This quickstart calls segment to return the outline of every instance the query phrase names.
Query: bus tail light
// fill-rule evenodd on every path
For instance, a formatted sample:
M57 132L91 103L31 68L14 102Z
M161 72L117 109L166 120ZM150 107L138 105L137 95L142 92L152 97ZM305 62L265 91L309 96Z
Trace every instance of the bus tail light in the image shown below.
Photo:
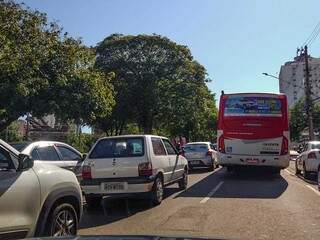
M307 159L316 159L317 157L315 152L310 152L307 157L309 158Z
M218 143L218 148L219 152L224 153L225 153L225 148L224 137L222 134L219 138Z
M150 162L143 162L145 163L140 163L138 166L139 177L140 176L152 176L153 172L152 165Z
M287 138L283 136L282 144L281 149L281 154L279 155L284 155L288 154L289 150L289 143Z
M82 178L85 179L91 179L92 177L91 170L91 166L85 165L84 165L82 169Z

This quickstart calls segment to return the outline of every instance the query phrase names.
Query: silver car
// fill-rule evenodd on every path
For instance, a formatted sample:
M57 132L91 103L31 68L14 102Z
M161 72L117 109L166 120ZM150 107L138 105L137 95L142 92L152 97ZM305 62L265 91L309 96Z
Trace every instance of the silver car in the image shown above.
M183 149L183 153L186 158L187 158L189 167L191 169L194 167L206 167L213 171L217 166L217 162L215 146L212 143L208 142L193 142L186 144Z
M33 158L34 161L39 161L43 163L49 163L60 167L69 170L74 171L76 166L78 162L80 162L82 158L82 154L74 148L67 144L61 142L51 141L38 141L36 142L14 143L10 144L19 151L24 154L29 155Z

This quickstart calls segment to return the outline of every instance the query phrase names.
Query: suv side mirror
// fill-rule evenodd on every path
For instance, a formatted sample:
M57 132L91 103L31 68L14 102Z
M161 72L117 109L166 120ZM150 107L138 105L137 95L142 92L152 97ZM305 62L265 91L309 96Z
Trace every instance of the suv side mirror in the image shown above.
M21 171L26 170L33 167L34 163L33 159L28 155L24 154L19 154L18 159L19 163L18 167L18 171Z

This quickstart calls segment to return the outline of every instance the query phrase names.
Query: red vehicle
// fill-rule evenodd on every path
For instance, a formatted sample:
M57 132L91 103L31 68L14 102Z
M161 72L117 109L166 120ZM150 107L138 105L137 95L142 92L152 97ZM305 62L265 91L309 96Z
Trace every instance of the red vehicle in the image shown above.
M222 166L227 166L229 171L236 166L250 166L248 165L273 167L276 172L280 172L280 170L288 167L290 158L289 153L289 135L288 112L287 100L285 95L281 94L253 93L243 93L239 94L221 94L219 112L217 137L218 151L218 163Z

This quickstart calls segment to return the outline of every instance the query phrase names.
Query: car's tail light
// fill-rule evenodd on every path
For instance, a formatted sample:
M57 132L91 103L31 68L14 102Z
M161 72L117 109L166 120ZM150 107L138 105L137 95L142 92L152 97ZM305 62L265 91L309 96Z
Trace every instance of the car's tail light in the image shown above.
M138 166L138 168L139 176L149 176L153 175L153 173L152 164L149 162L143 162L145 163L140 163Z
M289 143L287 138L283 136L282 142L281 151L280 155L284 155L288 154L289 150Z
M91 170L91 166L85 165L84 165L82 169L82 178L85 179L91 179L92 177Z
M219 152L224 153L225 153L225 148L224 137L222 134L219 138L218 143L218 148Z
M316 159L317 157L315 152L310 152L307 157L309 158L307 159Z
M213 151L212 150L208 150L206 154L208 156L212 156L213 155Z

